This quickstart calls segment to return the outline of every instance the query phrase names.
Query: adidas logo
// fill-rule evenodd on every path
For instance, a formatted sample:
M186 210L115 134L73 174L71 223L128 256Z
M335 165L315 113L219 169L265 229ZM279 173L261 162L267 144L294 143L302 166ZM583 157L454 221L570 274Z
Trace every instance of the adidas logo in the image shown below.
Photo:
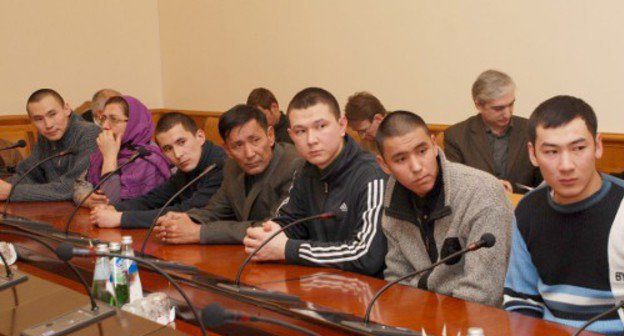
M347 207L346 203L342 203L340 207L339 208L342 212L346 212L348 211L348 207Z

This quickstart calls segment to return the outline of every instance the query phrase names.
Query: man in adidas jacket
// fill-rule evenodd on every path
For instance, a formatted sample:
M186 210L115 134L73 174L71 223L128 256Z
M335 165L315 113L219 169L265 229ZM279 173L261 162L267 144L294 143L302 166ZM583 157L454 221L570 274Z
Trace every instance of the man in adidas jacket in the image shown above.
M264 223L262 227L248 228L244 242L247 252L251 253L270 235L283 226L296 220L327 212L333 212L337 215L334 219L308 221L295 226L280 234L263 248L254 258L260 261L277 261L284 260L288 263L304 265L333 267L349 271L380 277L383 270L386 251L386 243L380 224L384 187L386 177L374 160L372 155L361 150L352 138L345 134L347 122L340 114L338 103L331 93L319 88L308 88L298 93L292 100L287 110L290 123L289 133L299 154L308 161L301 170L296 173L289 195L280 208L277 217Z

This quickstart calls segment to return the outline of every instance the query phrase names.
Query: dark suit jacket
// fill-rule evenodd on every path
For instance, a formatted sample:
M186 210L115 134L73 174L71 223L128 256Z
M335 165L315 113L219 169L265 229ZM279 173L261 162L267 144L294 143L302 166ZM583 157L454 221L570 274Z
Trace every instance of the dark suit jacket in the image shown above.
M192 208L187 213L193 220L201 224L200 243L205 244L241 244L246 233L246 229L255 222L264 220L274 217L278 207L287 196L291 186L295 170L303 166L304 160L299 157L293 145L280 143L275 144L272 160L264 173L256 177L257 179L246 198L245 195L245 173L232 159L226 161L223 173L223 183L219 189L204 208Z
M461 163L494 174L494 160L485 129L485 125L480 115L476 115L450 127L444 132L444 152L450 161ZM515 192L527 192L514 185L518 183L533 187L540 183L541 178L538 169L533 166L530 161L527 148L528 136L528 119L516 116L512 116L513 124L509 140L507 170L508 179L512 184Z

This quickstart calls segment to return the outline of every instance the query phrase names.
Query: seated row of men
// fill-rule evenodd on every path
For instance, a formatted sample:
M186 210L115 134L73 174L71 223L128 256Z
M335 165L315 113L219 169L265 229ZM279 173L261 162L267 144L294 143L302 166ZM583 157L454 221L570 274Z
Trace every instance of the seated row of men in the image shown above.
M452 161L440 150L422 118L408 111L396 111L374 121L376 156L361 149L346 133L347 122L332 94L320 88L307 88L294 95L286 111L287 133L295 146L275 141L275 132L264 113L252 104L235 106L220 117L218 128L224 142L225 162L180 196L165 215L155 218L157 210L186 183L213 163L224 160L222 150L208 141L190 118L180 113L166 114L157 122L155 139L163 155L179 169L162 184L135 198L119 192L129 185L132 191L143 186L139 178L124 178L125 172L91 200L91 222L102 227L146 227L155 219L157 238L167 243L243 243L248 254L281 227L296 220L327 212L336 214L335 218L309 221L279 234L255 257L257 261L283 261L294 264L331 267L392 280L428 266L478 240L485 232L496 236L496 246L467 254L406 282L410 285L466 300L496 306L578 327L591 316L614 305L620 297L624 267L622 244L624 181L598 172L595 165L603 151L594 110L582 100L571 96L556 96L538 105L526 125L513 122L507 132L507 148L513 147L512 134L526 126L528 146L527 156L546 181L523 199L514 212L498 176ZM136 101L127 96L120 97L130 106L129 115L108 106L121 105L117 99L108 98L101 118L103 132L72 114L58 95L47 89L31 95L26 108L40 135L32 156L18 166L19 175L43 157L71 148L77 153L47 162L13 192L17 200L71 199L73 182L61 187L67 173L104 176L124 161L109 163L121 150L109 152L108 146L128 150L123 143L131 129L119 130L112 128L130 122ZM591 330L612 333L624 333L624 325L617 315L606 316ZM15 178L0 183L0 197L6 197ZM142 171L158 172L159 162L151 161ZM501 102L503 112L511 109L513 102ZM499 107L482 102L484 108ZM56 198L48 197L56 189Z

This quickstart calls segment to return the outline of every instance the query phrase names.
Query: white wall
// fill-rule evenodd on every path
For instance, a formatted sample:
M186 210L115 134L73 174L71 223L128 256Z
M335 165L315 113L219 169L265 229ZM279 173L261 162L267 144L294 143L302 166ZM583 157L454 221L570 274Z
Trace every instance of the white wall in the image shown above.
M325 0L307 1L271 0L191 1L159 0L164 102L167 107L207 110L224 110L245 100L249 91L257 86L266 86L275 92L283 108L297 91L308 86L321 86L333 92L343 106L348 96L356 91L367 90L378 96L388 109L407 109L419 113L430 123L455 123L475 112L470 95L471 84L481 71L490 68L503 70L514 78L518 85L516 113L526 117L542 101L556 94L572 94L586 99L597 111L601 131L624 132L624 119L620 110L624 105L621 80L624 74L624 2L616 0L594 1L539 0L517 1L472 0L468 1L429 1Z
M90 99L93 93L102 87L111 87L135 96L151 107L161 107L163 102L160 51L160 38L158 22L158 2L151 0L109 0L105 1L89 0L0 0L0 114L24 114L26 99L34 91L45 86L58 90L72 106L77 106Z

